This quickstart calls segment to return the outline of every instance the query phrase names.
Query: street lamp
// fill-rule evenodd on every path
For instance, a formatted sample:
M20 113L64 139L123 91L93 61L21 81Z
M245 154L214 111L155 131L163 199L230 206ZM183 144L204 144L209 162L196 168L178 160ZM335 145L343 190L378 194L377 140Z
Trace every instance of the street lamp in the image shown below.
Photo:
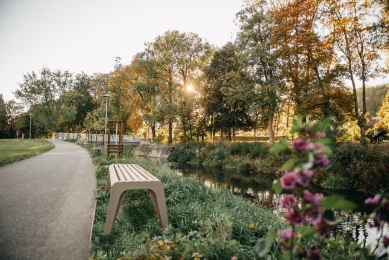
M31 113L29 114L30 118L30 128L29 135L29 139L31 139L31 117L34 115Z
M104 140L104 147L106 147L106 143L107 137L106 139L107 129L107 119L108 103L108 99L110 96L111 95L107 93L102 95L102 96L106 98L106 108L105 121L105 125Z

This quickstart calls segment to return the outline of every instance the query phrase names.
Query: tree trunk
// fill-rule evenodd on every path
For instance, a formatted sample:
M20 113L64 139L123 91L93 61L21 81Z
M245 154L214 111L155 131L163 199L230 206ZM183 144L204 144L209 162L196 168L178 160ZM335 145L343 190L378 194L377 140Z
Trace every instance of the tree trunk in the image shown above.
M186 143L187 137L187 132L185 119L184 118L182 123L183 125L183 141L182 139L183 143Z
M269 141L272 146L275 142L274 134L273 125L273 117L269 117L267 124L267 128L269 137Z
M172 134L173 126L172 128L172 123L169 119L168 127L169 133L168 140L168 144L171 144L172 142Z
M151 127L152 137L153 143L155 141L156 137L156 129L155 125L152 125Z

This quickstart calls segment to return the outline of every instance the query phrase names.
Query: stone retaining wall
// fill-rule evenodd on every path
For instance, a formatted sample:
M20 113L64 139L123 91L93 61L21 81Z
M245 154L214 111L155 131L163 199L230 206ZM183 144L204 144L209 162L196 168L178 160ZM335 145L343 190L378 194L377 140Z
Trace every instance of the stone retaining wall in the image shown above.
M135 155L140 156L150 157L157 158L167 159L170 153L171 149L171 147L166 145L162 145L152 144L144 142L141 142L135 149Z

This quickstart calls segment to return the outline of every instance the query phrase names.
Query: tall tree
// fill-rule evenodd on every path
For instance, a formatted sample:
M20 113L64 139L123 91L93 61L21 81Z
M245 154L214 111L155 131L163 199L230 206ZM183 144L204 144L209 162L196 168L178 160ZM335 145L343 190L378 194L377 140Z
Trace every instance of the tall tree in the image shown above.
M237 14L240 30L238 34L237 40L242 49L248 63L249 67L248 71L254 83L252 86L251 110L254 115L256 115L257 127L263 128L267 128L270 144L275 142L273 122L275 114L278 109L281 101L281 97L285 94L286 89L284 81L280 74L280 66L279 59L272 44L271 39L273 32L273 24L266 1L259 1L254 4L249 5L243 10Z
M187 125L190 118L192 103L194 96L189 98L188 88L189 84L193 85L195 80L200 74L201 70L208 62L211 52L211 46L200 38L196 33L189 33L187 34L183 33L178 37L180 37L177 55L177 69L178 83L180 81L179 98L183 105L181 112L181 122L183 130L183 141L185 144L187 137Z
M205 107L205 112L212 120L210 128L214 134L218 128L223 132L228 134L231 141L231 135L234 136L237 129L246 130L251 129L254 125L248 111L251 104L252 83L246 69L247 67L241 56L238 47L231 43L227 43L221 50L215 52L213 59L204 72L207 81L202 92L202 102Z
M38 76L35 72L34 72L23 75L24 83L19 84L19 88L14 93L16 97L22 100L24 104L28 106L34 115L35 120L38 122L42 130L40 134L47 135L60 129L60 125L63 120L63 115L67 113L67 119L71 118L76 111L73 108L64 106L60 98L63 93L71 89L73 82L72 74L67 71L63 72L59 71L52 71L47 68L43 68Z
M163 116L160 112L158 98L159 100L159 91L158 76L156 70L156 62L152 54L146 50L146 51L137 54L134 58L133 62L136 67L138 75L132 84L133 84L134 88L134 92L140 97L141 102L141 106L143 118L147 123L151 130L151 137L154 142L156 138L156 126L158 122L163 122Z
M181 33L178 31L174 30L165 32L164 35L157 37L154 42L147 43L147 51L153 58L156 63L154 67L158 77L159 95L158 101L162 112L167 121L169 130L168 143L172 143L173 123L177 120L177 116L181 118L181 124L183 128L183 141L186 141L186 128L189 109L186 94L186 89L190 81L200 74L201 68L206 61L210 48L209 44L205 42L194 33Z
M354 116L360 129L361 136L365 136L365 126L367 122L366 117L367 110L366 101L366 83L368 79L377 76L380 71L377 62L379 58L378 50L374 40L375 38L371 33L372 22L369 18L369 14L374 13L367 1L325 0L325 8L326 17L325 24L330 32L340 57L348 72L348 77L351 82L353 91L354 107ZM356 79L360 79L362 86L362 96L361 98L362 104L361 108L358 103Z

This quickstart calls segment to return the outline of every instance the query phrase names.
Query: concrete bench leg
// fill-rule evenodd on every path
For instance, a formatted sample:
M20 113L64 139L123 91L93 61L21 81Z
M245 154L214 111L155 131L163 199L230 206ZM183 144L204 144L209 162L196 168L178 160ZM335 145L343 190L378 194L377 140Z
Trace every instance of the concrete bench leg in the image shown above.
M163 185L161 183L160 187L161 186L160 188L154 190L148 189L150 195L155 209L162 228L166 227L168 224L168 219L167 214L166 203L164 193Z
M121 205L126 194L127 189L123 191L124 190L119 190L111 189L111 194L109 204L104 231L103 235L109 235L111 232L113 224L118 212ZM163 187L162 182L158 187L154 184L154 189L148 189L150 195L155 209L162 228L166 227L168 225L168 221L166 204Z
M126 190L122 191L120 191L113 189L112 188L109 204L104 231L103 235L109 235L111 232L114 221L125 196L126 192Z

